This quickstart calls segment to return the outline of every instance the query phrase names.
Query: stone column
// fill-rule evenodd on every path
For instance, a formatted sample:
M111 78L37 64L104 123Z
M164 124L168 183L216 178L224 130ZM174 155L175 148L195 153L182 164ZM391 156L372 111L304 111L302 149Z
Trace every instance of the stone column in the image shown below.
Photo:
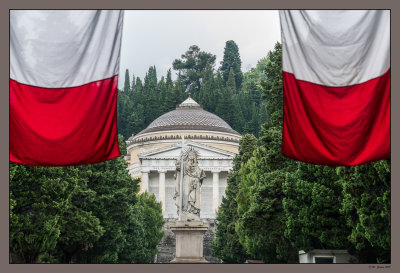
M149 190L149 172L151 171L142 171L141 188L141 193L146 192L150 191Z
M167 171L165 170L159 170L159 201L160 201L162 205L162 209L163 215L165 212L165 204L166 200L165 195L166 190L165 189L165 175Z
M214 213L216 213L218 209L219 203L219 175L220 171L212 171L213 175L213 204L212 209Z

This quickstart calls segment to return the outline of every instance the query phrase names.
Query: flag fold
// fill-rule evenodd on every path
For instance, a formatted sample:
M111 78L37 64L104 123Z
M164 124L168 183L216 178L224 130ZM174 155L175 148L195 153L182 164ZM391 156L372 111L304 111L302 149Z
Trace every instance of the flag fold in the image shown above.
M282 146L282 153L291 158L310 163L337 166L352 166L390 157L390 12L386 10L350 11L317 10L307 11L286 11L280 11L282 38L282 70L284 93L284 112Z
M123 17L123 11L75 11L60 10L54 11L46 10L44 11L11 11L10 16L10 161L23 164L38 166L59 166L89 164L108 160L119 156L117 125L117 88Z

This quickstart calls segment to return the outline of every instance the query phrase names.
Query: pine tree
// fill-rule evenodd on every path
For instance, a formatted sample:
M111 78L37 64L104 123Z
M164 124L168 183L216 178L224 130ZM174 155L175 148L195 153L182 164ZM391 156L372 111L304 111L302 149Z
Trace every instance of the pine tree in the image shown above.
M163 102L161 102L164 110L163 113L165 113L174 109L175 109L176 105L175 101L175 97L174 84L171 77L171 69L169 69L167 73L166 84L166 93L165 98Z
M160 81L159 81L157 89L158 93L159 112L158 114L161 115L167 112L168 108L166 107L165 102L167 94L167 88L165 80L163 76L162 76Z
M223 87L219 90L220 94L218 104L216 108L216 115L223 119L225 121L230 125L232 126L233 122L234 114L234 105L232 96L230 92L227 87Z
M216 90L213 70L211 66L212 65L207 65L207 66L203 74L203 81L200 89L198 102L203 106L205 110L213 112L215 111L215 107L214 109L213 106L215 102L215 88Z
M243 133L243 129L245 125L245 121L243 116L241 108L240 103L239 97L237 95L233 97L233 113L232 128L238 132L241 133Z
M220 69L223 74L223 76L225 83L228 81L230 70L232 68L234 72L236 87L237 90L241 88L242 83L243 79L243 74L241 70L241 61L237 44L232 40L228 40L225 45L223 61L221 63L221 67Z
M128 69L126 69L125 76L124 88L123 91L127 93L128 92L129 92L131 88L130 87L130 82L129 73Z
M231 66L228 78L226 84L226 86L232 95L238 94L237 93L235 78L234 71L232 67Z
M175 59L173 63L173 69L181 72L181 79L183 82L185 87L185 91L190 91L194 94L198 92L201 86L203 73L207 66L208 65L214 66L215 62L216 56L210 53L200 51L200 48L196 45L190 46L188 51L181 55L181 59Z
M145 123L146 127L149 124L160 115L159 102L159 91L157 85L157 79L156 68L153 66L149 68L149 69L145 76L143 89L144 97L144 102L143 104L145 108Z
M175 106L180 104L184 99L185 101L187 94L186 96L184 84L180 73L179 72L177 80L175 84L174 93L174 100Z
M136 79L134 74L132 74L132 75L131 90L130 88L131 92L132 95L136 90Z

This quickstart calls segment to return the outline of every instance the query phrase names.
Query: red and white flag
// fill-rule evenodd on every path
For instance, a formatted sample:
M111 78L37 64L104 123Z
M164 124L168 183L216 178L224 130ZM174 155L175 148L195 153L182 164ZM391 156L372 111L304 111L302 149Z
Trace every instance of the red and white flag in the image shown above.
M351 166L390 157L390 10L370 10L338 11L328 10L296 11L285 10L280 12L282 39L282 55L284 98L284 111L282 153L288 157L310 163L336 166L341 165Z
M119 156L117 125L117 87L123 19L123 11L95 11L40 10L36 11L11 11L10 16L10 161L29 165L54 166L88 164L108 160Z

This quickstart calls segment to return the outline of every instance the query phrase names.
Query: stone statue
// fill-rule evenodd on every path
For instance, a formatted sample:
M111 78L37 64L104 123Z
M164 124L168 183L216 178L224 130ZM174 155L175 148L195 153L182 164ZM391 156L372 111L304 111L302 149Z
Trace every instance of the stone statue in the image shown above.
M180 176L181 160L185 161L184 162L183 172L182 203L182 221L200 220L200 190L203 180L206 176L204 170L200 169L198 165L197 158L198 155L196 150L191 147L184 152L180 159L176 161L176 168L175 177L176 181L175 186L175 192L174 197L177 208L178 216L180 212Z

